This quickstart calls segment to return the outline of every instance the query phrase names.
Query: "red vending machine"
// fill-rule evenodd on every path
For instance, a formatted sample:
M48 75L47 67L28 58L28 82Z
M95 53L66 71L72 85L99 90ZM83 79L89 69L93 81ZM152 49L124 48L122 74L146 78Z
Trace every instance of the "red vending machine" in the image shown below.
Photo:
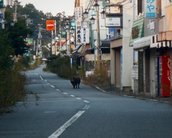
M169 97L170 95L170 56L161 56L161 96L164 97Z

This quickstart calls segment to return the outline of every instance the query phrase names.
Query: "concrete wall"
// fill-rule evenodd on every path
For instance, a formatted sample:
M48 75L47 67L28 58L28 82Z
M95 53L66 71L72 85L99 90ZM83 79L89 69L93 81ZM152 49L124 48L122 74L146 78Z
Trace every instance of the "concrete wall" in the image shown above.
M131 47L129 46L131 34L131 30L133 19L133 7L132 3L128 3L124 5L123 6L123 39L122 58L122 85L121 89L125 88L126 87L131 86L131 72L133 64L133 47Z

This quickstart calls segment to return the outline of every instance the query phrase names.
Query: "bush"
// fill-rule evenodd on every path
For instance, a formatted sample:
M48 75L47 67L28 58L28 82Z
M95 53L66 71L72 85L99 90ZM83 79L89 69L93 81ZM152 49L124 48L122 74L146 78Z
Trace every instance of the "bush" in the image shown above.
M76 69L71 69L70 64L70 58L71 57L67 56L62 55L64 56L60 55L59 55L57 56L53 56L49 58L48 58L47 62L47 66L48 70L50 70L52 72L57 74L61 77L68 79L72 76L70 75L74 73L72 72Z
M90 75L89 76L84 78L84 81L86 84L99 86L99 87L103 89L107 89L110 88L110 78L108 74L108 66L107 68L106 64L102 63L100 68L96 67L94 71L94 74Z
M0 110L2 112L10 106L15 105L16 102L20 100L23 100L25 96L25 92L24 88L25 82L25 76L20 74L19 71L20 65L16 64L18 65L15 65L14 69L10 71L0 71Z

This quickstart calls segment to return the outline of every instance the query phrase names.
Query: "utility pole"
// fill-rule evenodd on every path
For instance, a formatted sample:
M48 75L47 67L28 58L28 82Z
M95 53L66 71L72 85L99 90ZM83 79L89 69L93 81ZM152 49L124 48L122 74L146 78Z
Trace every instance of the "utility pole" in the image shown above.
M42 54L40 54L42 51L42 39L41 41L42 38L41 29L42 31L41 24L38 24L39 31L38 34L38 39L37 43L38 47L37 48L39 56L42 57Z
M17 21L17 7L19 3L18 0L15 0L14 3L14 11L13 20L15 24Z
M96 26L97 36L96 51L96 56L97 64L97 68L100 69L101 62L100 64L101 60L101 54L100 39L100 28L99 13L99 7L98 0L95 0L95 5L94 6L96 9Z

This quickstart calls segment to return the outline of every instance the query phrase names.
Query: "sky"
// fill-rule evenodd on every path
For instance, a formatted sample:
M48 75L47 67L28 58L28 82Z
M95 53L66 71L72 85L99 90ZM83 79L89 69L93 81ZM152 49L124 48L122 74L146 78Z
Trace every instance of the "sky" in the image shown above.
M39 10L40 10L44 12L45 13L50 12L55 16L57 13L62 12L64 11L65 13L65 15L73 15L74 13L74 1L76 0L17 0L22 3L19 4L24 5L28 3L32 3L38 11Z

